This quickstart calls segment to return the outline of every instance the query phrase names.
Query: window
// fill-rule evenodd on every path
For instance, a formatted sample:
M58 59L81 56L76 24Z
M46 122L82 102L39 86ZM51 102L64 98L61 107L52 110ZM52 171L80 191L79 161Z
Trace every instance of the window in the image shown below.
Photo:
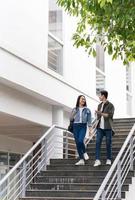
M62 12L61 8L58 7L56 3L56 0L49 0L49 32L50 32L56 37L62 40Z
M129 65L127 66L126 67L126 94L127 92L126 96L127 108L127 113L130 117L132 114L132 90L131 83L132 85L131 78L131 66Z
M9 153L9 165L12 166L13 166L20 160L21 156L20 154L13 153Z
M4 152L0 152L0 166L7 165L8 165L8 153Z
M104 74L105 70L105 58L104 49L102 45L99 43L101 42L97 43L96 48L96 92L97 96L99 94L101 90L105 89L105 72Z
M100 92L100 91L105 89L105 75L97 70L96 71L96 92L97 96Z
M105 70L105 63L104 58L105 60L104 56L105 58L104 52L104 48L99 44L97 44L96 47L96 67L100 69L100 70L104 72Z
M57 73L62 74L62 70L63 56L63 46L51 36L49 34L48 41L48 67L56 72L59 72Z
M58 73L62 75L63 71L63 50L62 33L62 12L61 7L60 9L56 3L56 0L49 0L49 26L48 43L48 67Z
M131 92L131 68L132 67L128 66L126 68L126 90L129 92Z

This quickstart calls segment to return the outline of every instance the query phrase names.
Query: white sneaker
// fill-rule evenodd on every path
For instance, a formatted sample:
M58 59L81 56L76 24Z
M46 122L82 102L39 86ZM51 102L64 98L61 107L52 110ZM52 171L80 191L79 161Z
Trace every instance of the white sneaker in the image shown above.
M83 154L85 160L88 160L89 158L88 154L86 153Z
M111 160L107 159L106 164L107 165L111 165Z
M94 167L100 166L101 165L101 161L100 160L96 160L94 164Z
M74 164L76 165L85 165L85 163L83 159L81 159L76 163Z

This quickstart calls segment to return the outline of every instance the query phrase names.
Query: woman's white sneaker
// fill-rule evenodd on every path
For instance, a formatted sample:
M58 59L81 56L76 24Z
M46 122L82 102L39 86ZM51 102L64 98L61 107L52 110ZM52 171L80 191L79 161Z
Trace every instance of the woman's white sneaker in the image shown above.
M83 154L85 160L88 160L89 158L88 154L86 153Z
M100 160L96 160L94 164L94 167L100 166L101 165L101 161Z
M83 159L81 159L76 163L74 164L76 165L85 165L85 163Z
M106 164L107 165L111 165L111 160L107 159Z

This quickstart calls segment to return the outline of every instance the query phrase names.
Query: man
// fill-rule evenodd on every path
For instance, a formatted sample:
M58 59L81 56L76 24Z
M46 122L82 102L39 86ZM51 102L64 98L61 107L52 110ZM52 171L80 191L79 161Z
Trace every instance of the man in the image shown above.
M106 144L107 158L106 163L107 165L111 165L112 153L112 127L113 123L114 107L112 103L107 100L108 94L108 92L104 90L100 92L99 98L101 102L98 106L98 109L95 111L97 115L97 120L99 120L99 122L97 126L96 139L96 159L94 165L95 167L101 165L100 156L100 150L102 142L103 137L105 136L106 138Z

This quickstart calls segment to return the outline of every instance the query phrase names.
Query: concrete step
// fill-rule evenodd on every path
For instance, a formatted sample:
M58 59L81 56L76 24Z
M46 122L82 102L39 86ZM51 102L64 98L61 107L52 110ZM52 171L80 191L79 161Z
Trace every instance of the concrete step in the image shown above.
M72 164L73 165L79 160L77 159L51 159L50 164L51 166L51 164L56 165L54 164L65 165ZM91 157L88 161L84 161L87 162L85 163L89 165L93 165L93 164L95 160L95 158L92 159ZM101 161L103 165L106 163L106 159L102 159Z
M76 176L104 176L104 178L107 173L109 169L107 170L99 170L97 169L101 167L99 166L100 167L96 167L92 170L68 170L63 169L63 171L59 170L49 170L40 172L40 175L43 176L58 176L56 175L63 176L73 176L71 175ZM129 173L130 176L133 176L134 174L133 170L132 172L131 170Z
M123 143L121 143L118 141L114 143L112 140L112 144L113 148L119 148L117 147L121 148L124 143L124 140ZM91 147L94 148L96 144L95 145L95 141L93 141L89 143L87 147L88 149L90 145L90 149ZM101 146L101 149L106 147L106 143L104 141Z
M70 190L68 191L75 190L98 190L99 186L100 188L100 183L98 182L93 182L91 183L50 183L52 184L46 183L34 183L30 185L30 189L39 190L57 190L55 191L62 190ZM127 191L129 187L129 185L128 184L124 184L122 188L122 190Z
M95 152L95 146L93 146L89 145L86 150L87 152L88 153ZM119 147L112 147L112 152L116 152L114 151L119 152L121 148ZM101 146L101 150L102 152L106 152L106 146Z
M101 183L67 183L69 184L65 183L55 183L51 184L45 183L34 183L36 184L31 184L31 189L42 190L57 190L55 191L62 190L97 190L99 188L100 184Z
M100 184L103 180L104 178L104 176L97 176L99 177L91 176L73 176L75 175L71 176L52 176L54 177L50 176L43 176L39 175L35 178L35 182L39 182L42 183L40 182L55 183L84 183L97 182L97 180ZM132 181L129 179L126 181L130 183Z
M83 197L87 198L85 197L93 198L95 195L97 191L95 190L76 190L72 191L66 190L56 190L58 191L53 190L49 191L51 190L28 190L27 192L26 190L26 194L27 196L36 197L64 197L62 198L67 197L65 198L69 197L73 197L71 198L75 197L78 198L82 197L85 198ZM122 191L122 198L126 197L125 196L125 191Z
M95 156L95 150L93 147L93 152L91 148L87 148L86 150L90 157L91 156ZM102 147L101 145L101 149L100 154L103 155L101 156L106 155L107 151L106 153L106 148L102 148ZM116 155L120 152L116 150L115 149L115 148L112 149L112 153L116 158Z
M94 197L95 193L96 195L96 190L91 190L93 191L89 190L88 191L86 190L76 190L72 191L66 190L60 190L54 191L56 190L51 190L51 193L50 190L28 190L30 191L26 191L26 195L28 196L45 197L79 197L77 198L84 197L92 197L90 198Z
M63 165L65 164L61 165L62 164L49 165L47 166L47 170L55 170L59 171L57 170L62 170L64 169L65 171L70 170L75 170L77 171L82 170L86 171L85 170L91 171L96 170L94 171L101 170L107 170L107 172L110 168L110 166L108 165L103 164L97 167L94 167L93 164L89 164L86 162L84 166L77 166L73 164L69 164ZM134 167L135 169L135 164Z
M81 198L77 197L26 197L24 198L20 198L20 200L93 200L93 198L87 197L79 197Z
M114 119L113 122L115 123L119 123L123 122L124 123L135 122L135 118L116 118L118 119Z
M95 183L97 182L101 184L104 178L104 176L78 176L79 177L75 176L52 176L54 177L50 176L38 176L35 178L35 182L38 183L71 183L69 184L74 183ZM128 176L125 181L124 183L126 184L130 184L131 182L131 177Z
M58 176L56 175L63 176L73 176L71 175L78 176L104 176L106 175L108 170L100 170L100 171L97 169L95 169L91 171L89 169L89 172L86 168L86 170L76 170L78 169L74 170L66 170L64 169L63 171L59 170L48 170L44 172L43 171L39 174L42 176Z
M86 170L90 171L95 170L109 170L110 168L110 166L106 165L102 165L98 167L94 167L91 163L91 165L87 164L83 166L78 166L71 164L62 165L58 164L60 165L49 165L47 166L47 170L63 170L64 167L64 170L78 170L76 171L81 170Z

